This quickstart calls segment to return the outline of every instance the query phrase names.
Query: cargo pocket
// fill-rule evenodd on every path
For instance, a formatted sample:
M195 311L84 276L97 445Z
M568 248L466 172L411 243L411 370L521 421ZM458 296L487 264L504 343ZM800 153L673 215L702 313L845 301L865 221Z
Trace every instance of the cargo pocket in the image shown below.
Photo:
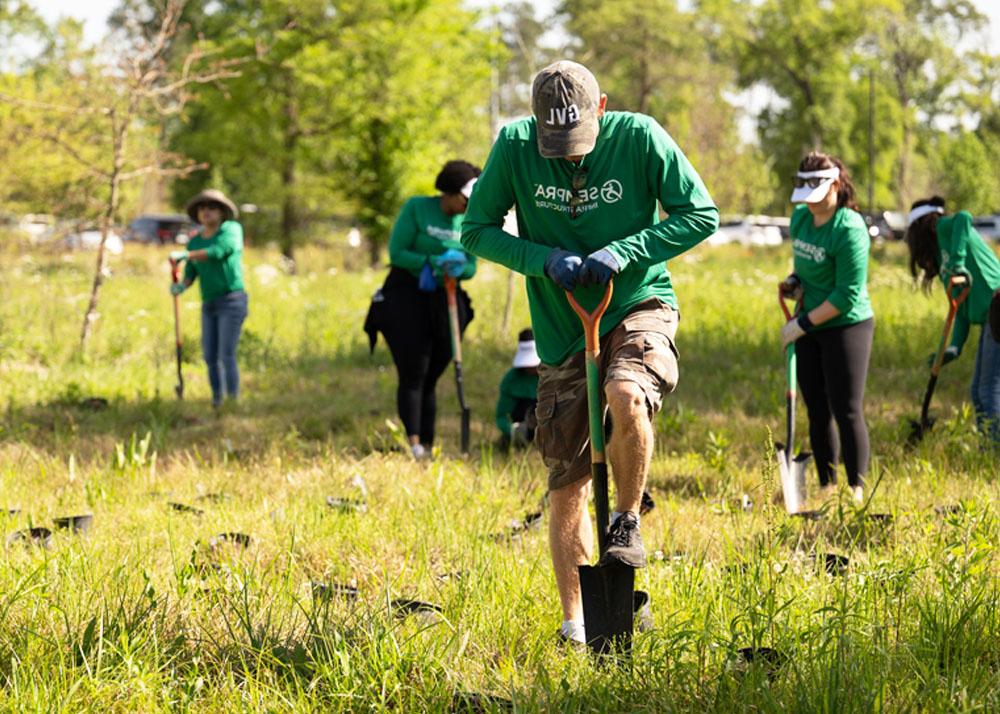
M662 394L668 394L674 391L677 385L679 376L678 355L672 339L665 334L654 332L646 332L643 336L643 363L647 370L658 378Z

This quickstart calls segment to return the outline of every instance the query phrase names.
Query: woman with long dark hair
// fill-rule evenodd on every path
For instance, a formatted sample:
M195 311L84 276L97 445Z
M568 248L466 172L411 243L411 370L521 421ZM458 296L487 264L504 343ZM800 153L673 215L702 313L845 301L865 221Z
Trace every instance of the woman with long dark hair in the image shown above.
M968 284L969 294L956 313L951 340L945 351L943 365L951 362L960 355L968 337L971 325L982 325L970 392L979 430L995 444L1000 443L1000 290L1000 260L973 227L971 215L965 210L946 216L944 199L939 196L917 201L912 205L905 239L910 253L909 268L914 278L921 280L925 291L929 292L936 276L940 278L946 290L956 277L956 291Z
M864 501L864 479L870 460L869 434L864 416L863 401L875 322L867 290L867 270L870 238L865 221L857 211L856 192L847 169L839 159L814 151L801 160L791 201L802 204L794 209L790 226L794 261L793 273L780 283L781 292L800 301L800 312L780 330L783 345L796 341L797 377L808 412L810 441L823 491L829 491L836 483L837 462L843 461L855 502Z
M365 326L373 347L377 332L382 332L388 344L398 373L397 408L414 458L430 456L435 434L436 404L435 387L452 357L446 293L443 284L445 274L460 281L470 279L476 272L476 258L466 253L460 243L462 218L480 169L466 161L447 161L434 182L440 195L413 197L405 203L395 223L389 245L391 272L373 299ZM459 285L457 292L460 332L464 331L473 316L470 298Z

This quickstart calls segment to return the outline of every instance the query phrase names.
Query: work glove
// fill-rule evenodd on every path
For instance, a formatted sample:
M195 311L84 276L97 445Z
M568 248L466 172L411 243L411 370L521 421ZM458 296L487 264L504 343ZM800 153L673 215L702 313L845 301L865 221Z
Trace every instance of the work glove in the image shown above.
M779 285L779 289L783 297L792 299L797 302L802 300L804 289L798 276L793 273L784 279Z
M531 430L526 422L515 422L512 426L510 435L511 443L515 446L526 446L531 443L532 437Z
M793 318L787 322L781 329L780 334L783 350L791 343L796 341L807 333L800 324L798 318Z
M418 289L423 292L433 292L437 290L438 284L434 274L434 271L429 261L424 263L418 278Z
M175 283L171 283L170 288L171 295L178 296L185 291L187 286L182 282Z
M169 253L169 258L171 262L178 263L187 260L189 256L189 252L186 250L176 250Z
M448 249L443 253L432 258L435 265L452 278L460 278L468 261L466 254L462 251L454 249Z
M952 273L947 287L951 289L950 297L953 299L958 297L965 288L971 286L972 280L971 274L965 269L958 269Z
M958 358L960 353L957 347L952 345L947 347L944 352L942 360L942 366L946 365ZM936 357L936 353L931 353L927 359L927 366L932 368Z
M600 285L607 285L609 281L619 273L620 269L619 263L612 253L606 249L602 249L589 255L583 262L578 275L578 281L581 286Z
M578 255L562 249L554 248L549 254L545 262L544 269L545 274L553 280L562 290L572 291L577 283L578 275L584 260Z

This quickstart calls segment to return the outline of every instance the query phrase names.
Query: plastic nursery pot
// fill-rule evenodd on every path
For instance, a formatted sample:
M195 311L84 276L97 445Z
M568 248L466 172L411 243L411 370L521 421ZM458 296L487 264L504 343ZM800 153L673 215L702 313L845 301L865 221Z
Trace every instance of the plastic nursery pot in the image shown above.
M195 507L177 502L168 502L168 506L173 510L183 513L199 516L204 514L203 510Z
M825 512L821 510L805 510L790 514L794 517L809 521L817 521L823 519L825 516Z
M635 629L639 632L647 632L653 630L654 628L650 604L650 597L648 593L637 589L633 594L633 603L634 623Z
M46 549L50 547L52 534L51 530L43 527L36 527L17 531L10 534L7 539L7 544L12 545L21 544L31 546L38 546Z
M326 601L336 598L341 598L350 601L356 601L359 596L359 591L357 587L349 585L333 582L326 583L322 582L312 582L310 585L313 599L319 601Z
M871 522L878 525L887 527L892 525L894 518L892 514L888 513L866 513L866 518Z
M336 497L332 496L327 496L325 502L328 507L334 510L344 513L352 513L350 512L365 513L367 510L367 505L365 501L360 499Z
M648 490L644 490L642 494L639 513L640 516L646 515L655 508L655 502Z
M823 560L825 572L830 575L837 576L842 576L846 574L848 569L850 560L847 556L835 553L826 553Z
M93 514L80 514L82 515L69 516L57 518L53 521L57 529L71 529L74 534L85 534L89 531L93 521Z
M939 505L934 507L934 513L939 516L945 516L960 513L964 511L964 506L960 503L955 504Z
M773 648L767 647L745 647L736 651L737 658L736 669L744 674L752 666L761 666L770 681L788 660L787 655Z
M439 605L412 599L402 598L392 600L391 605L392 610L396 617L403 618L413 615L417 617L423 624L429 625L438 622L441 617L443 610Z
M210 538L208 542L208 546L210 550L215 550L225 546L232 546L243 549L248 548L252 541L250 536L246 534L235 532L224 532Z

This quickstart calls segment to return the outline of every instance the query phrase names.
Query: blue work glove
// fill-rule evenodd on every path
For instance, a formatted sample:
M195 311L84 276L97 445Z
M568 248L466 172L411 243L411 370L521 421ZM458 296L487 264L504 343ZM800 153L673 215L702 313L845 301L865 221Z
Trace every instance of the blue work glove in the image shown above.
M449 249L432 259L435 265L452 278L460 278L468 261L466 254L462 251L454 249Z
M572 291L577 284L578 274L583 263L583 259L578 255L562 249L554 248L549 254L545 262L544 269L545 274L553 280L558 286L567 291Z
M177 296L181 294L185 291L187 286L182 282L172 283L170 286L170 291L172 295Z
M602 249L591 254L584 260L578 276L578 281L581 286L600 285L607 285L620 271L619 263L608 249Z
M173 262L178 263L188 259L190 253L186 250L176 250L170 252L169 259Z
M954 346L948 346L943 353L942 366L946 365L958 358L959 354L960 354L958 348ZM927 359L927 366L932 368L937 353L931 353Z
M418 278L418 289L423 292L433 292L437 290L438 284L434 274L434 271L429 261L424 263Z

